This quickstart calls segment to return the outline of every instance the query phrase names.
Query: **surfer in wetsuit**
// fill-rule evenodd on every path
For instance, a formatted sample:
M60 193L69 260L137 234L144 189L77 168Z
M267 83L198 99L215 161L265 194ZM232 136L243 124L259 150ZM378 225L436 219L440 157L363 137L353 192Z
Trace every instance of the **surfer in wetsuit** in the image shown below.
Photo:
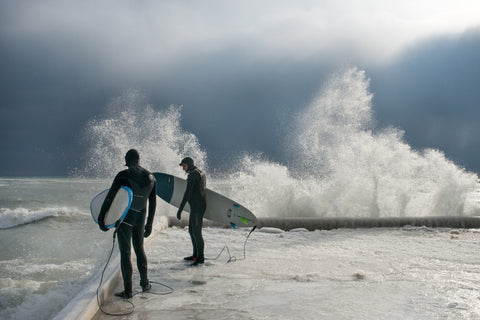
M156 207L156 180L150 172L139 165L139 154L137 150L131 149L126 153L125 158L127 169L119 172L115 178L102 206L98 219L100 229L104 231L108 230L105 226L104 222L105 214L109 209L118 190L123 186L129 187L133 193L133 199L129 210L123 222L117 227L118 241L121 258L121 268L124 285L124 292L115 293L115 296L127 299L132 297L132 264L130 259L131 255L131 243L133 246L137 260L137 267L140 274L140 284L143 292L149 291L151 288L147 274L147 261L143 243L145 238L151 234ZM146 219L147 202L148 200L148 218Z
M187 202L190 204L189 231L193 247L193 255L183 259L193 261L192 267L193 266L204 263L204 242L202 234L203 218L206 208L206 177L204 173L194 165L194 159L187 157L181 161L180 166L188 173L187 184L183 199L179 207L177 214L177 218L180 220L183 209Z

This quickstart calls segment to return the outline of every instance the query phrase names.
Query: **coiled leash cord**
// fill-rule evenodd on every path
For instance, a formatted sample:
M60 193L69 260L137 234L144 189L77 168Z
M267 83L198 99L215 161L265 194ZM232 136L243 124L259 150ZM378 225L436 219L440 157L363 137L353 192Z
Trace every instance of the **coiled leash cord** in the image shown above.
M217 260L224 251L226 251L229 257L229 258L227 261L227 263L243 260L247 259L246 258L246 244L248 239L257 226L254 226L250 232L248 234L244 242L243 251L243 258L239 259L238 259L230 254L230 251L227 245L224 246L215 258L211 259L205 259L208 260Z
M97 304L99 308L104 314L112 316L122 316L132 314L135 308L135 306L131 301L127 300L125 300L127 303L131 305L131 310L127 312L123 313L110 313L106 311L103 309L99 299L99 289L101 288L103 280L104 274L106 270L112 256L114 249L117 230L117 228L115 228L115 230L113 234L113 245L102 273L99 285L96 291L97 303Z
M104 268L102 272L100 282L96 292L97 303L100 311L106 315L115 316L124 316L132 314L134 311L135 307L134 303L126 299L124 301L131 305L131 310L124 313L110 313L104 310L100 302L99 295L99 291L102 285L105 272L113 254L118 226L117 226L113 234L113 242L111 250ZM244 242L243 251L243 258L238 259L230 254L230 251L227 245L224 246L217 256L213 259L206 259L209 260L217 260L224 251L226 250L229 256L227 263L233 262L246 259L246 244L252 232L257 228L254 226L247 236ZM149 294L158 295L165 295L170 294L174 292L173 288L167 285L153 281L149 282L160 285L171 290L169 292L161 293L148 292ZM142 292L137 292L132 295L133 296Z
M124 313L109 313L103 309L99 299L99 289L101 288L105 272L113 254L118 226L117 226L113 234L113 241L112 248L109 255L106 263L101 275L100 283L96 291L97 304L100 311L106 315L115 316L124 316L132 314L134 311L135 307L134 303L126 299L124 301L131 305L131 310ZM154 295L165 295L173 293L174 289L167 285L154 281L150 281L150 283L158 284L171 290L168 292L163 293L145 292ZM132 297L138 294L143 292L135 292Z

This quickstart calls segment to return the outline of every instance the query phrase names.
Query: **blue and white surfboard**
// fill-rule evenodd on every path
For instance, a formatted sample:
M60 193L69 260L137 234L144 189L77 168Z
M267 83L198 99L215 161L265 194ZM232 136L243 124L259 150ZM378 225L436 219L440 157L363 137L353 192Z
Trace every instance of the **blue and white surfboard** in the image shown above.
M117 192L110 208L107 212L105 216L105 227L109 229L114 227L118 220L123 221L126 215L129 210L133 197L133 193L131 189L127 187L122 186ZM106 189L93 198L90 205L90 209L93 220L98 224L98 217L100 213L101 208L106 197L110 189Z
M249 210L240 204L216 192L206 188L206 196L207 206L204 218L228 225L232 226L233 228L242 227L252 227L256 225L257 220L254 214ZM157 188L156 193L160 198L178 208L183 198L186 188L187 183L186 180L169 174L161 173L153 173L154 176L157 182ZM188 204L184 208L185 211L190 212L190 208Z

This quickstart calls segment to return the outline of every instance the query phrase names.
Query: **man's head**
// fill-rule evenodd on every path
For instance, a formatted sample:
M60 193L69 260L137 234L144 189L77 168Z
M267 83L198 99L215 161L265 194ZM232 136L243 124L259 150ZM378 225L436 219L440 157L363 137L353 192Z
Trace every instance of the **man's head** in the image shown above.
M138 166L140 157L138 151L135 149L131 149L126 153L125 158L126 165L125 163L125 165L130 167L133 166Z
M194 161L191 157L187 157L183 159L182 159L181 163L178 165L182 166L183 170L186 171L192 170L194 167Z

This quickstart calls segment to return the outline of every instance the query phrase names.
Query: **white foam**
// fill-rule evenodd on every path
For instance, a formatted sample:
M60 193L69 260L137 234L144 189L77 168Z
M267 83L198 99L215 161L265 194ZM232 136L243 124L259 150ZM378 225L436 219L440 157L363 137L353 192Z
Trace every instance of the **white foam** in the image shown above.
M85 137L90 147L86 154L85 161L85 167L78 172L92 176L111 177L124 168L124 156L128 149L135 148L140 152L141 165L152 171L157 171L175 173L181 173L178 164L183 157L189 156L195 159L196 164L203 169L207 170L206 154L202 149L198 140L195 135L186 131L181 128L181 107L172 106L166 110L156 111L146 103L144 95L138 91L131 90L114 101L109 105L107 116L102 119L96 119L89 122L85 130Z
M11 307L6 307L2 312L2 317L4 316L8 319L44 319L51 318L59 309L63 305L67 304L74 294L83 284L82 282L78 283L66 282L61 283L52 281L52 282L39 283L39 287L46 286L44 290L35 291L31 292L27 289L23 290L24 291L10 287L6 289L11 291L5 296L20 299L21 303L19 305L17 300L16 302L9 305L14 305ZM17 290L17 295L12 295L11 290Z
M56 263L48 263L48 260L37 259L20 265L17 260L9 261L4 261L0 262L0 265L4 266L11 274L15 274L19 277L31 276L29 277L35 276L35 274L41 274L43 279L49 278L54 279L63 278L67 278L71 276L75 276L80 271L85 274L90 274L95 267L92 263L96 262L91 259L86 259Z
M195 135L181 128L181 107L172 107L163 111L156 111L145 102L145 96L137 91L131 91L115 100L109 107L109 112L105 118L92 120L85 129L90 148L86 155L84 172L94 176L111 177L124 167L123 156L129 148L136 148L140 151L142 164L150 170L179 174L178 162L183 156L191 155L201 168L207 171L209 187L234 199L261 217L295 216L299 217L318 216L377 217L460 215L480 215L480 202L472 201L470 195L479 189L478 177L457 166L437 150L414 150L403 141L403 132L395 128L376 128L373 113L373 95L369 90L369 80L363 71L353 68L333 74L308 107L300 111L293 121L292 135L277 147L284 150L284 159L275 162L258 155L248 153L240 160L231 165L236 171L216 181L208 174L207 157Z
M440 151L431 149L416 151L403 141L403 132L394 128L376 129L373 124L372 95L368 90L369 82L364 72L353 68L332 76L308 108L300 112L296 120L296 125L286 147L291 166L273 162L256 155L246 155L240 163L238 172L232 173L222 185L230 185L229 195L250 209L259 216L317 216L378 217L480 215L480 202L476 202L479 185L477 175L457 166Z
M50 217L67 216L77 212L77 210L70 208L62 207L58 208L52 207L53 208L32 209L20 208L12 209L0 208L0 229L4 229L26 224L41 220Z

